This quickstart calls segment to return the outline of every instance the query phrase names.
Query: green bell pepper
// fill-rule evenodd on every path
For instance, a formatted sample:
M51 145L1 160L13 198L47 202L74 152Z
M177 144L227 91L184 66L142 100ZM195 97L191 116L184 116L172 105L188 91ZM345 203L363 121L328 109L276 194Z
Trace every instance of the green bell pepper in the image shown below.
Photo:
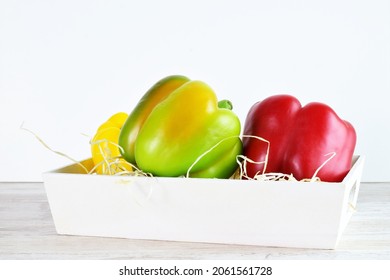
M134 147L138 134L149 114L153 111L154 107L168 96L176 89L185 83L190 81L187 77L178 75L171 75L160 80L156 83L145 93L124 123L119 136L118 145L123 148L120 150L123 158L127 161L133 164L136 164L134 152Z
M215 94L209 86L199 81L190 81L187 77L175 75L167 77L157 82L142 98L124 124L121 130L118 143L121 148L121 153L124 159L131 163L136 165L142 170L158 176L174 177L185 175L192 177L215 178L229 178L237 168L236 156L242 153L242 143L239 137L241 127L239 119L232 111L232 106L230 102L225 100L218 102Z
M223 101L218 102L215 93L208 85L200 81L188 81L173 91L154 107L143 123L135 139L134 150L135 161L138 167L145 172L149 172L157 176L173 177L187 174L191 177L216 178L229 178L237 168L236 156L242 153L242 143L239 137L241 128L239 118L233 113L230 102ZM132 132L125 128L126 133Z

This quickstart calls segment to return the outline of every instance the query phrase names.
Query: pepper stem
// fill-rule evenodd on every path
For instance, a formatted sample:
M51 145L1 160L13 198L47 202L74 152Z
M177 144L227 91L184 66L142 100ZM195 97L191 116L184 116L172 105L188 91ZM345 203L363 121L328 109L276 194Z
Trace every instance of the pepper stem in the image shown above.
M231 101L227 100L222 100L218 102L218 108L226 109L231 110L233 109L233 105Z

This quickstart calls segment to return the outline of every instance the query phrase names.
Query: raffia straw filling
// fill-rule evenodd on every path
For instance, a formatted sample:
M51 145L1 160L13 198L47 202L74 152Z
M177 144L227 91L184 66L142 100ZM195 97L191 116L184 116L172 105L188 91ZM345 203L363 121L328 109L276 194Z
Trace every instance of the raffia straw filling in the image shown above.
M80 166L85 172L87 174L89 173L88 169L79 161L76 160L64 153L53 149L42 140L37 134L30 130L24 127L24 123L23 122L19 128L28 132L34 136L43 146L52 152L56 154L66 158L76 164Z
M117 143L112 142L105 139L92 142L92 141L88 142L92 145L99 145L99 150L102 155L103 159L102 161L94 165L94 167L90 170L79 161L70 156L63 152L55 150L48 145L45 141L34 132L24 126L23 122L19 128L26 131L34 136L45 148L54 153L62 157L66 158L72 162L80 166L86 174L96 174L96 169L102 165L103 175L116 175L120 176L122 175L150 177L154 175L144 172L134 165L124 160L121 156L113 157L111 155L111 151L109 150L107 144L105 150L100 144L102 143L111 144L123 150ZM124 164L127 165L133 169L132 172L122 167Z
M108 147L109 144L116 146L120 151L124 151L122 147L116 143L105 139L94 141L90 141L90 145L98 145L99 150L103 158L103 160L96 164L93 169L88 174L95 174L98 166L102 166L102 171L103 175L112 175L121 176L125 175L132 176L137 176L150 177L154 175L144 172L136 166L124 160L122 156L117 156L113 157L111 151ZM122 166L126 165L132 168L132 172ZM101 145L104 144L104 147Z
M138 168L137 166L126 161L120 156L113 157L111 151L108 147L109 143L115 146L123 152L123 148L116 143L105 139L94 141L89 140L90 145L98 145L99 150L103 158L102 162L96 163L90 171L79 161L62 152L53 149L47 144L34 132L24 127L23 123L19 128L26 131L31 134L46 148L50 151L56 154L66 158L78 165L84 170L86 174L96 174L96 169L101 165L103 175L132 176L153 177L152 173L147 173ZM254 138L267 144L267 151L263 161L256 162L243 155L239 155L235 158L238 165L237 171L229 178L241 180L244 179L262 181L298 181L292 174L276 173L266 173L270 147L270 142L262 137L251 135L242 135L241 138ZM235 138L240 138L240 136L230 136L221 140L197 157L197 158L188 169L185 175L180 177L189 178L192 169L204 156L211 152L225 141ZM317 182L322 181L317 176L320 170L331 160L336 156L336 152L331 152L324 155L325 156L329 156L316 170L311 178L302 179L301 182ZM257 173L253 178L247 175L247 163L258 164L263 164L264 166L262 171ZM125 165L132 168L131 172L122 166ZM101 143L105 143L105 147L102 147Z
M238 165L238 168L234 174L229 179L237 179L241 180L243 179L261 181L298 181L292 174L287 174L275 172L270 173L266 173L266 170L269 156L270 146L271 142L259 136L251 135L242 135L241 138L253 138L266 143L267 145L267 149L265 157L263 161L255 161L249 158L244 155L236 155L236 161ZM311 178L306 178L299 180L301 182L320 182L321 180L317 175L322 168L332 159L336 156L336 152L331 152L324 155L325 156L329 156L315 171ZM218 142L212 147L201 154L188 169L186 173L186 178L190 177L190 172L193 167L206 155L223 143L223 142L233 138L239 138L239 136L231 136L223 139ZM247 163L258 164L263 164L263 170L258 172L253 178L247 175Z

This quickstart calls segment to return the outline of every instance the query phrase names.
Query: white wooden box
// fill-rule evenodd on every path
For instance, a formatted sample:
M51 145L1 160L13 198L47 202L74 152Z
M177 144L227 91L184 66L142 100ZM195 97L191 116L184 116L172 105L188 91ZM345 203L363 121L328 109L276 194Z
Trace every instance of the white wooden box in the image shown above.
M357 199L364 160L363 156L355 156L353 167L341 183L314 182L263 182L246 180L146 177L92 175L83 174L79 166L75 164L43 174L44 183L56 229L58 234L180 241L288 247L335 249L338 242L355 208ZM90 159L83 162L87 167L93 164Z

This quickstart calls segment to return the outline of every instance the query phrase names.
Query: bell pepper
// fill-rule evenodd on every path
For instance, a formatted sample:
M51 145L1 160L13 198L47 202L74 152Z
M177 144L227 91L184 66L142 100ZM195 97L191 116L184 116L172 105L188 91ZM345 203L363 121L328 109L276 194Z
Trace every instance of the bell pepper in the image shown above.
M176 89L190 80L186 77L178 75L171 75L173 76L168 76L160 80L147 91L127 118L121 130L118 144L123 148L121 151L123 158L130 163L135 164L134 145L139 132L143 124L156 105L158 104L168 96Z
M120 151L118 145L118 141L121 128L128 116L126 113L120 112L110 117L107 121L100 125L91 141L91 149L92 159L95 166L95 170L97 174L101 174L110 175L125 171L132 171L132 167L121 157Z
M275 95L253 105L249 111L244 126L244 135L252 135L261 137L269 141L269 145L255 138L244 138L244 155L255 162L253 163L247 162L247 175L252 178L258 173L278 172L286 174L291 174L298 180L312 178L314 174L323 181L334 182L341 182L351 168L352 158L356 143L356 133L352 125L347 121L340 119L333 109L322 103L314 102L302 107L298 99L289 95ZM268 157L266 167L263 163Z
M231 109L231 103L224 101L218 102L215 93L208 85L200 81L189 81L176 89L154 107L143 124L136 138L134 148L136 163L140 169L158 176L164 176L169 177L187 175L191 177L218 178L229 178L237 168L236 156L242 153L242 143L239 137L241 128L239 119Z

